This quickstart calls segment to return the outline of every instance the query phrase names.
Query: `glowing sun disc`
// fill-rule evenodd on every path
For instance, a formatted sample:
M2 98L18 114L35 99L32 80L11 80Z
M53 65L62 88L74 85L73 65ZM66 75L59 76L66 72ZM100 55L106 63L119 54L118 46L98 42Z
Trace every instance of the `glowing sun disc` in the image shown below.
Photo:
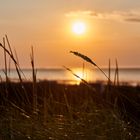
M75 22L74 24L73 22L72 29L73 33L78 34L76 35L81 35L85 33L86 29L86 26L84 22Z

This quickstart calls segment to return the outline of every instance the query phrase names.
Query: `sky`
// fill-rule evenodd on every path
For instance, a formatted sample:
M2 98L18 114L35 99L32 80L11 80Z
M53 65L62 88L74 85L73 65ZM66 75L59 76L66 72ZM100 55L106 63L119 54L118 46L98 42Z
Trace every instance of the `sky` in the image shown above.
M31 46L35 47L34 48L35 62L35 67L40 68L61 67L64 65L70 67L81 67L83 62L82 60L76 57L69 53L71 51L77 51L88 56L101 67L107 67L109 58L111 61L111 66L115 65L115 60L116 58L120 67L140 67L140 0L105 0L59 0L11 0L0 0L0 42L3 43L3 37L7 34L12 47L17 53L19 61L21 67L26 68L31 68L30 59ZM74 34L71 30L72 23L77 20L80 20L86 23L87 30L85 34L80 36ZM0 68L3 67L3 51L1 48L0 53Z

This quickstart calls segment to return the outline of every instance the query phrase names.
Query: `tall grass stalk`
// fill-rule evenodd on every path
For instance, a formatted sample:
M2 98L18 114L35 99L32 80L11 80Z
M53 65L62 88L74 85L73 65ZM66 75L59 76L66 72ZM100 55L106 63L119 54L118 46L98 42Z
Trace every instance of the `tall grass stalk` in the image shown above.
M19 70L19 66L16 59L15 58L12 51L9 41L7 36L6 34L6 39L9 47L9 51L5 46L4 47L1 43L0 46L4 49L5 53L6 53L10 56L13 61L15 65L16 70L20 81L22 84L22 80Z
M115 60L116 66L114 79L114 85L115 85L119 86L119 71L117 59Z
M8 44L10 57L11 57L15 64L15 66L19 79L21 83L23 83L20 72L19 64L18 63L14 56L10 43L8 38L6 34L5 36ZM8 51L7 50L7 52L8 52ZM22 86L23 86L23 85L22 84Z
M82 70L82 77L85 78L85 63L83 61Z
M19 61L16 50L14 48L14 52L16 60L18 65L20 65L19 62Z
M110 85L111 73L111 62L109 58L109 65L108 74L108 79L109 77L108 81L109 86Z
M7 35L5 35L7 43L8 43L9 50L12 56L13 54L12 49Z
M33 45L31 48L31 55L30 55L32 70L32 74L33 88L33 113L37 113L37 92L36 79L36 73L34 63L34 54Z
M18 75L18 77L20 81L20 83L25 95L27 103L30 104L30 102L28 98L27 93L24 87L22 78L20 73L20 69L21 70L19 65L18 65L17 61L14 56L12 51L11 46L8 39L7 34L6 36L5 34L6 38L9 48L9 50L0 43L0 48L1 46L4 50L6 54L7 53L10 57L14 63L15 65L16 70ZM26 103L26 102L25 101L25 103Z
M8 84L9 82L8 77L7 64L7 58L5 50L4 51L4 64L5 70L4 68L5 79L6 83L5 81L5 90L6 94L4 96L3 94L4 98L7 98L8 96ZM5 48L6 47L5 44L5 38L3 36L3 47Z
M4 60L5 64L4 62L5 66L5 72L6 80L6 84L8 82L8 78L7 65L7 59L5 49L4 51ZM3 47L5 48L5 38L3 38Z
M110 94L108 93L110 93L111 85L111 80L110 82L111 76L111 63L109 58L108 71L108 79L107 92L107 98L106 96L107 100L111 100L108 98L110 98Z
M108 80L111 80L109 78L101 68L88 57L87 56L82 54L78 52L72 51L69 52L72 53L77 56L83 59L96 67L101 71Z
M116 62L117 74L117 84L119 87L119 73L118 62L116 58Z

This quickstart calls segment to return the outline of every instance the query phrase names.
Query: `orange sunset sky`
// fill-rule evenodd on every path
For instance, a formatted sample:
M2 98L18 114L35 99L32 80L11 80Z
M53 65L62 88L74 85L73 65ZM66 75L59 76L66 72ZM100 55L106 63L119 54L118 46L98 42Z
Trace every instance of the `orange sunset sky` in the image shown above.
M64 65L71 67L79 67L82 65L82 61L68 52L71 51L78 51L88 56L94 60L99 66L104 67L108 65L108 60L110 57L112 65L115 63L115 58L117 58L120 67L140 67L140 0L71 0L2 0L0 2L0 41L2 44L2 40L5 34L7 34L11 43L12 47L16 50L18 55L21 67L26 68L30 68L30 58L31 46L34 45L35 59L35 63L36 67L42 68L55 67L60 67ZM83 23L85 27L85 32L79 35L72 30L73 25L77 20ZM3 67L3 52L1 48L0 53L0 68Z

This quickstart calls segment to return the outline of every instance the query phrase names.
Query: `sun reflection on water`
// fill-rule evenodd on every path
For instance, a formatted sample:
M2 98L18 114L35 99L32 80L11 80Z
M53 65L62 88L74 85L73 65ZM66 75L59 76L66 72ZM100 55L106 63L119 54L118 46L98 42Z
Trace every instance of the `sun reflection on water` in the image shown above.
M75 74L70 73L72 74L69 74L70 79L74 82L72 83L75 84L79 85L82 81L82 79L88 81L86 82L90 82L92 78L93 81L93 75L94 75L93 71L91 72L92 71L88 69L78 68L74 68L73 70L72 68L72 72Z
M74 77L77 84L79 85L82 80L83 78L83 80L87 80L87 79L86 75L87 77L87 73L84 71L80 69L76 69L74 73L76 73L74 74L78 76L76 77L77 76Z

